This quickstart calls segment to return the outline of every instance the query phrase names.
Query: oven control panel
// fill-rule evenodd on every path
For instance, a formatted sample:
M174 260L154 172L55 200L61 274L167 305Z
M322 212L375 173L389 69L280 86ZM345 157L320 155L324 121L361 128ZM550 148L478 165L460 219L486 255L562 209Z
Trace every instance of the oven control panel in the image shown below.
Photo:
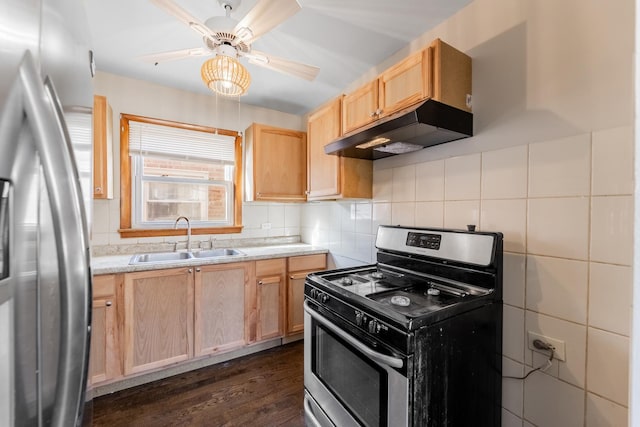
M408 232L407 235L406 245L411 247L415 247L424 248L435 250L439 250L442 238L442 235L438 234L434 234L413 232Z

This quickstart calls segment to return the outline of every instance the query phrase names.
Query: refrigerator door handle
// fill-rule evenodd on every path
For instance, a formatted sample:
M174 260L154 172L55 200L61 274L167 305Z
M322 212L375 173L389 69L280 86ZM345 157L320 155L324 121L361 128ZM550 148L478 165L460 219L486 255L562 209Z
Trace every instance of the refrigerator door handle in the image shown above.
M52 426L69 426L80 425L88 373L88 366L91 306L91 277L89 261L89 247L84 207L69 135L65 125L59 100L50 79L43 85L31 54L27 51L21 63L19 73L23 89L24 110L31 123L36 146L40 155L43 173L50 200L58 259L60 287L61 319L60 354Z

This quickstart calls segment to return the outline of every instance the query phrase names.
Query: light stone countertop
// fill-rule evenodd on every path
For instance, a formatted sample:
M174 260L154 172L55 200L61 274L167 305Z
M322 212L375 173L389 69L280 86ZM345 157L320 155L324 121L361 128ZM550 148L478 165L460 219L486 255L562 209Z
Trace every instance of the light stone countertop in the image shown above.
M265 259L306 255L328 253L328 249L322 247L300 243L284 244L249 247L233 247L247 255L243 256L233 256L213 258L196 258L185 260L164 262L144 263L130 265L129 263L133 254L123 255L92 257L91 262L92 275L123 273L129 272L154 270L188 266L218 264L258 260Z

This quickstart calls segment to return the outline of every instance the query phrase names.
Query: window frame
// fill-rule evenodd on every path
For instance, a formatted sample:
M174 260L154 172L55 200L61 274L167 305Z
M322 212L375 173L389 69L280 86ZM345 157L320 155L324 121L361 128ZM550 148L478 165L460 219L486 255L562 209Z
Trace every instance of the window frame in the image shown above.
M177 229L171 228L132 228L132 164L129 152L129 122L133 121L177 128L231 136L235 138L235 164L233 212L234 225L221 227L192 227L192 234L196 235L209 234L221 234L240 233L243 227L242 222L243 169L242 136L239 132L205 126L152 118L129 114L120 114L120 227L118 231L122 238L147 237L155 237L184 235L186 231L183 226Z

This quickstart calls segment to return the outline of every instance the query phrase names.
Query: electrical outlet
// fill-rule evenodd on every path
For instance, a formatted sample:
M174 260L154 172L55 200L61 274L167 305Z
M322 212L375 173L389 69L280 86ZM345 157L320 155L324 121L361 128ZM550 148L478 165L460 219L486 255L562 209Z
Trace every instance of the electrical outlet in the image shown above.
M549 351L536 348L533 343L535 340L539 340L549 345L553 346L554 350L554 359L562 361L566 361L565 348L565 342L557 339L541 335L531 331L528 331L528 349L544 354L548 356L549 355Z
M265 230L270 229L271 229L272 224L268 222L266 223L262 223L261 225L261 229Z

